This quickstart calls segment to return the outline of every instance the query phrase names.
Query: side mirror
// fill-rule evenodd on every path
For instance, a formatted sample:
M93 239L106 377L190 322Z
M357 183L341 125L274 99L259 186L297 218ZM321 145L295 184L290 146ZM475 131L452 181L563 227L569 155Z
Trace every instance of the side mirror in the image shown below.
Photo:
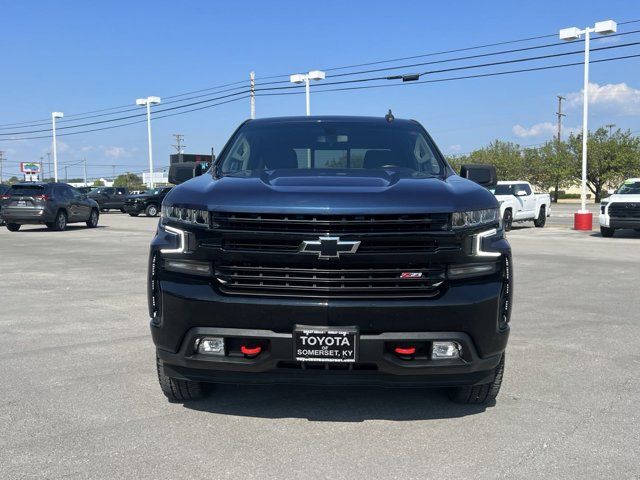
M497 173L494 165L471 164L461 166L460 176L473 181L487 188L494 187L497 183Z
M202 175L206 169L204 165L200 162L184 162L180 163L172 164L169 169L169 182L175 185L181 184L195 177Z
M527 196L527 192L524 190L520 190L516 192L516 196L520 197L525 196Z

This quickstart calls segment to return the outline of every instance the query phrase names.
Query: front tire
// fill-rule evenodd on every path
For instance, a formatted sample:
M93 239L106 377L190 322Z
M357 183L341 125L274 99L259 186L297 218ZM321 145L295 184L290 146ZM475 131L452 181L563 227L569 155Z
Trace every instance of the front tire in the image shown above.
M603 237L610 238L614 236L615 230L614 228L607 227L601 226L600 229L601 234Z
M507 232L511 230L513 221L512 213L511 209L506 209L503 215L503 228L505 232Z
M150 204L152 205L148 205L145 211L146 216L150 217L154 217L157 216L158 212L158 208L156 205Z
M499 363L496 367L494 373L494 378L491 382L484 384L457 387L450 390L450 399L456 403L465 404L487 404L495 400L500 390L504 372L505 354L503 353Z
M538 218L534 219L534 223L535 227L542 228L545 226L546 222L546 208L544 205L540 207L540 212L539 210Z
M7 223L6 226L7 229L12 232L18 232L21 227L21 225L20 224L12 223Z
M201 399L206 397L205 384L201 382L196 382L177 379L167 376L164 372L163 362L156 356L156 362L158 378L160 385L162 391L169 401L173 403L178 403Z
M87 227L92 228L96 228L98 224L99 218L99 214L97 210L96 209L92 209L89 217L87 221L86 222Z

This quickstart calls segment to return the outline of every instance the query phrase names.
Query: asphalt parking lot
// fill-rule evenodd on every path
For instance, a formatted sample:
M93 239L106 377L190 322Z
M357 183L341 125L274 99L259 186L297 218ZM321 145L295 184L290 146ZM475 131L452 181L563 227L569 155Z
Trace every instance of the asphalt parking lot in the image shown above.
M443 391L322 388L219 386L211 399L186 405L167 403L156 381L153 347L148 330L145 277L147 248L157 220L110 213L102 215L99 229L71 226L64 232L51 232L36 226L12 233L0 226L0 426L0 479L47 478L351 478L639 478L640 424L637 402L640 397L640 233L629 231L610 239L569 229L575 205L556 207L546 229L518 225L508 234L514 250L515 280L515 307L503 389L495 406L485 408L450 404Z

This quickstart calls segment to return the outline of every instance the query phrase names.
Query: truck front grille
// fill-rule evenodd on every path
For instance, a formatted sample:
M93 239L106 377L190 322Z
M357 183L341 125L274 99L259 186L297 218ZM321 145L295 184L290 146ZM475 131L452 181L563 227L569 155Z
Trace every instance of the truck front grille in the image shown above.
M609 216L613 218L632 219L640 219L640 203L623 203L619 202L617 203L611 203L609 206Z
M242 264L244 265L215 265L215 275L221 290L229 294L319 297L338 297L342 298L365 297L430 297L438 295L445 280L445 269L440 267L372 268L339 268L335 267L319 268L277 267Z
M273 214L227 213L213 213L213 220L214 226L222 230L252 232L258 231L283 232L294 232L308 234L346 234L396 232L426 232L447 230L449 226L449 213L393 215L295 215Z

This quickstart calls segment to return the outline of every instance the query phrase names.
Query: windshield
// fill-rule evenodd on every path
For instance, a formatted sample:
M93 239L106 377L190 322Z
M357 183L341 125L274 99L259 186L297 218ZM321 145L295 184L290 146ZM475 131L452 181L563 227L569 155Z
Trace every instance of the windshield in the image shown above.
M245 124L232 139L231 146L219 160L221 174L248 174L252 172L281 169L334 171L390 169L407 171L420 177L441 176L445 170L444 163L438 158L430 141L418 125L411 123L388 123L334 121L300 122L301 121Z
M631 181L627 181L618 189L617 194L640 194L640 181L636 180Z
M488 189L495 195L514 195L514 193L515 185L511 184L504 184L502 185L496 185L495 187Z
M145 193L148 195L158 195L163 192L164 188L157 188L153 189L149 189L144 192Z

